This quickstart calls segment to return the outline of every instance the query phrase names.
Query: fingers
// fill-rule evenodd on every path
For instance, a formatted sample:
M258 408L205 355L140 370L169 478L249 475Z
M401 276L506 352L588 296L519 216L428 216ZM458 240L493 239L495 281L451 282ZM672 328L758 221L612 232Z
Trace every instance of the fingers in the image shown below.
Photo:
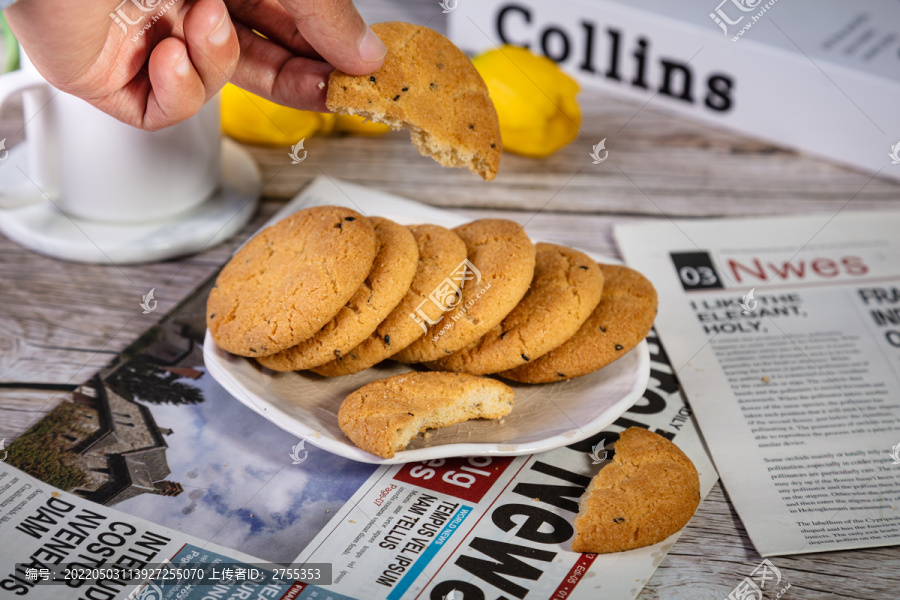
M150 88L142 121L139 126L144 129L154 131L177 123L195 114L202 106L206 99L206 90L199 74L192 64L187 48L183 42L175 38L167 38L159 43L150 55L148 66Z
M303 36L323 58L338 69L354 75L364 75L377 70L383 62L386 51L384 44L365 23L350 0L279 0L287 12L292 16L297 29L302 32Z
M224 86L235 70L240 52L237 35L222 0L199 0L192 7L185 17L183 27L185 41L172 37L162 40L151 53L148 63L150 87L141 127L152 131L175 124L193 115Z
M226 0L226 4L233 19L264 35L268 39L283 46L298 55L316 59L322 59L318 53L303 36L294 23L293 19L283 6L276 0Z
M240 61L232 79L236 85L279 104L305 110L328 112L325 103L327 77L334 68L326 63L303 57L298 57L283 47L261 37L242 24L235 23L241 48Z
M191 8L185 17L183 27L190 59L205 88L205 101L217 93L232 75L237 64L240 50L236 33L225 5L221 0L199 0Z

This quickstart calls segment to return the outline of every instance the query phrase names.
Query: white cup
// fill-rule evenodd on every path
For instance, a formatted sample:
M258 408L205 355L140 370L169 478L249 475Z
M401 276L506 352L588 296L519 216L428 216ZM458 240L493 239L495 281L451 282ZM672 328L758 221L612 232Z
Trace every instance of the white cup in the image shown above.
M69 217L113 223L137 223L171 218L198 206L211 196L219 184L221 167L221 131L218 95L194 116L178 124L156 132L148 132L124 124L76 97L53 88L22 55L22 70L0 76L0 108L14 94L22 93L28 156L27 178L35 185L25 193L0 189L0 208L10 208L47 197Z

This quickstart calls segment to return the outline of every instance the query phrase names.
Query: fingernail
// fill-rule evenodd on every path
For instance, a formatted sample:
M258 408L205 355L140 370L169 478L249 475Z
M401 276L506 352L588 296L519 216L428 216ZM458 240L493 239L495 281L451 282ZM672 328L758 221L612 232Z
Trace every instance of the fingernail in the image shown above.
M371 28L366 27L366 31L359 46L359 52L363 61L370 62L376 62L382 60L386 55L387 50L384 44Z
M186 48L182 55L174 65L174 69L177 75L184 76L188 74L190 66L190 62L188 56Z
M211 44L218 46L224 45L230 37L231 29L230 23L228 17L227 10L223 5L223 10L221 19L214 29L208 34L207 39Z

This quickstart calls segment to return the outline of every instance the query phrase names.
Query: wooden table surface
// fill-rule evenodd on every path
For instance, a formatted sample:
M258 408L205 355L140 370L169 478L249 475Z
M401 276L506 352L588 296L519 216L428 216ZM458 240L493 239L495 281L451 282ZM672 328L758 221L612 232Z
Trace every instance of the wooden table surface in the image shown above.
M220 268L234 247L317 174L344 179L457 211L470 218L499 216L527 224L533 236L617 256L611 233L614 223L688 217L788 214L900 208L900 185L746 137L669 115L652 102L646 105L586 91L579 98L585 117L578 140L544 161L504 155L499 177L488 185L466 171L445 169L417 154L404 131L380 137L317 137L306 140L307 160L291 166L288 149L249 148L263 171L263 202L253 222L227 243L197 255L155 264L133 266L69 264L33 254L0 236L0 439L14 439L56 404L62 394L50 385L43 391L13 389L12 383L33 382L61 385L83 382ZM641 600L660 598L722 599L761 562L721 485L717 484L640 595ZM900 588L900 546L773 558L790 589L783 599L895 599ZM397 2L374 0L357 3L368 21L403 19L445 29L437 0ZM20 112L9 110L0 115L0 132L8 132L8 146L22 139ZM604 137L610 154L606 162L595 166L587 153ZM160 307L144 316L137 303L153 287Z

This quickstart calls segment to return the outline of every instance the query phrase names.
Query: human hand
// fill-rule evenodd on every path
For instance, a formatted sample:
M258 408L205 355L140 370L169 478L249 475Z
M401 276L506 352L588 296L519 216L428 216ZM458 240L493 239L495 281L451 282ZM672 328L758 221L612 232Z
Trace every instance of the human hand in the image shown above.
M318 88L334 67L353 74L368 74L381 66L385 52L383 42L367 27L350 0L126 0L117 4L95 0L21 0L6 10L7 21L33 64L54 87L79 97L121 121L146 130L158 130L190 117L228 81L275 102L300 109L325 111L325 89Z

